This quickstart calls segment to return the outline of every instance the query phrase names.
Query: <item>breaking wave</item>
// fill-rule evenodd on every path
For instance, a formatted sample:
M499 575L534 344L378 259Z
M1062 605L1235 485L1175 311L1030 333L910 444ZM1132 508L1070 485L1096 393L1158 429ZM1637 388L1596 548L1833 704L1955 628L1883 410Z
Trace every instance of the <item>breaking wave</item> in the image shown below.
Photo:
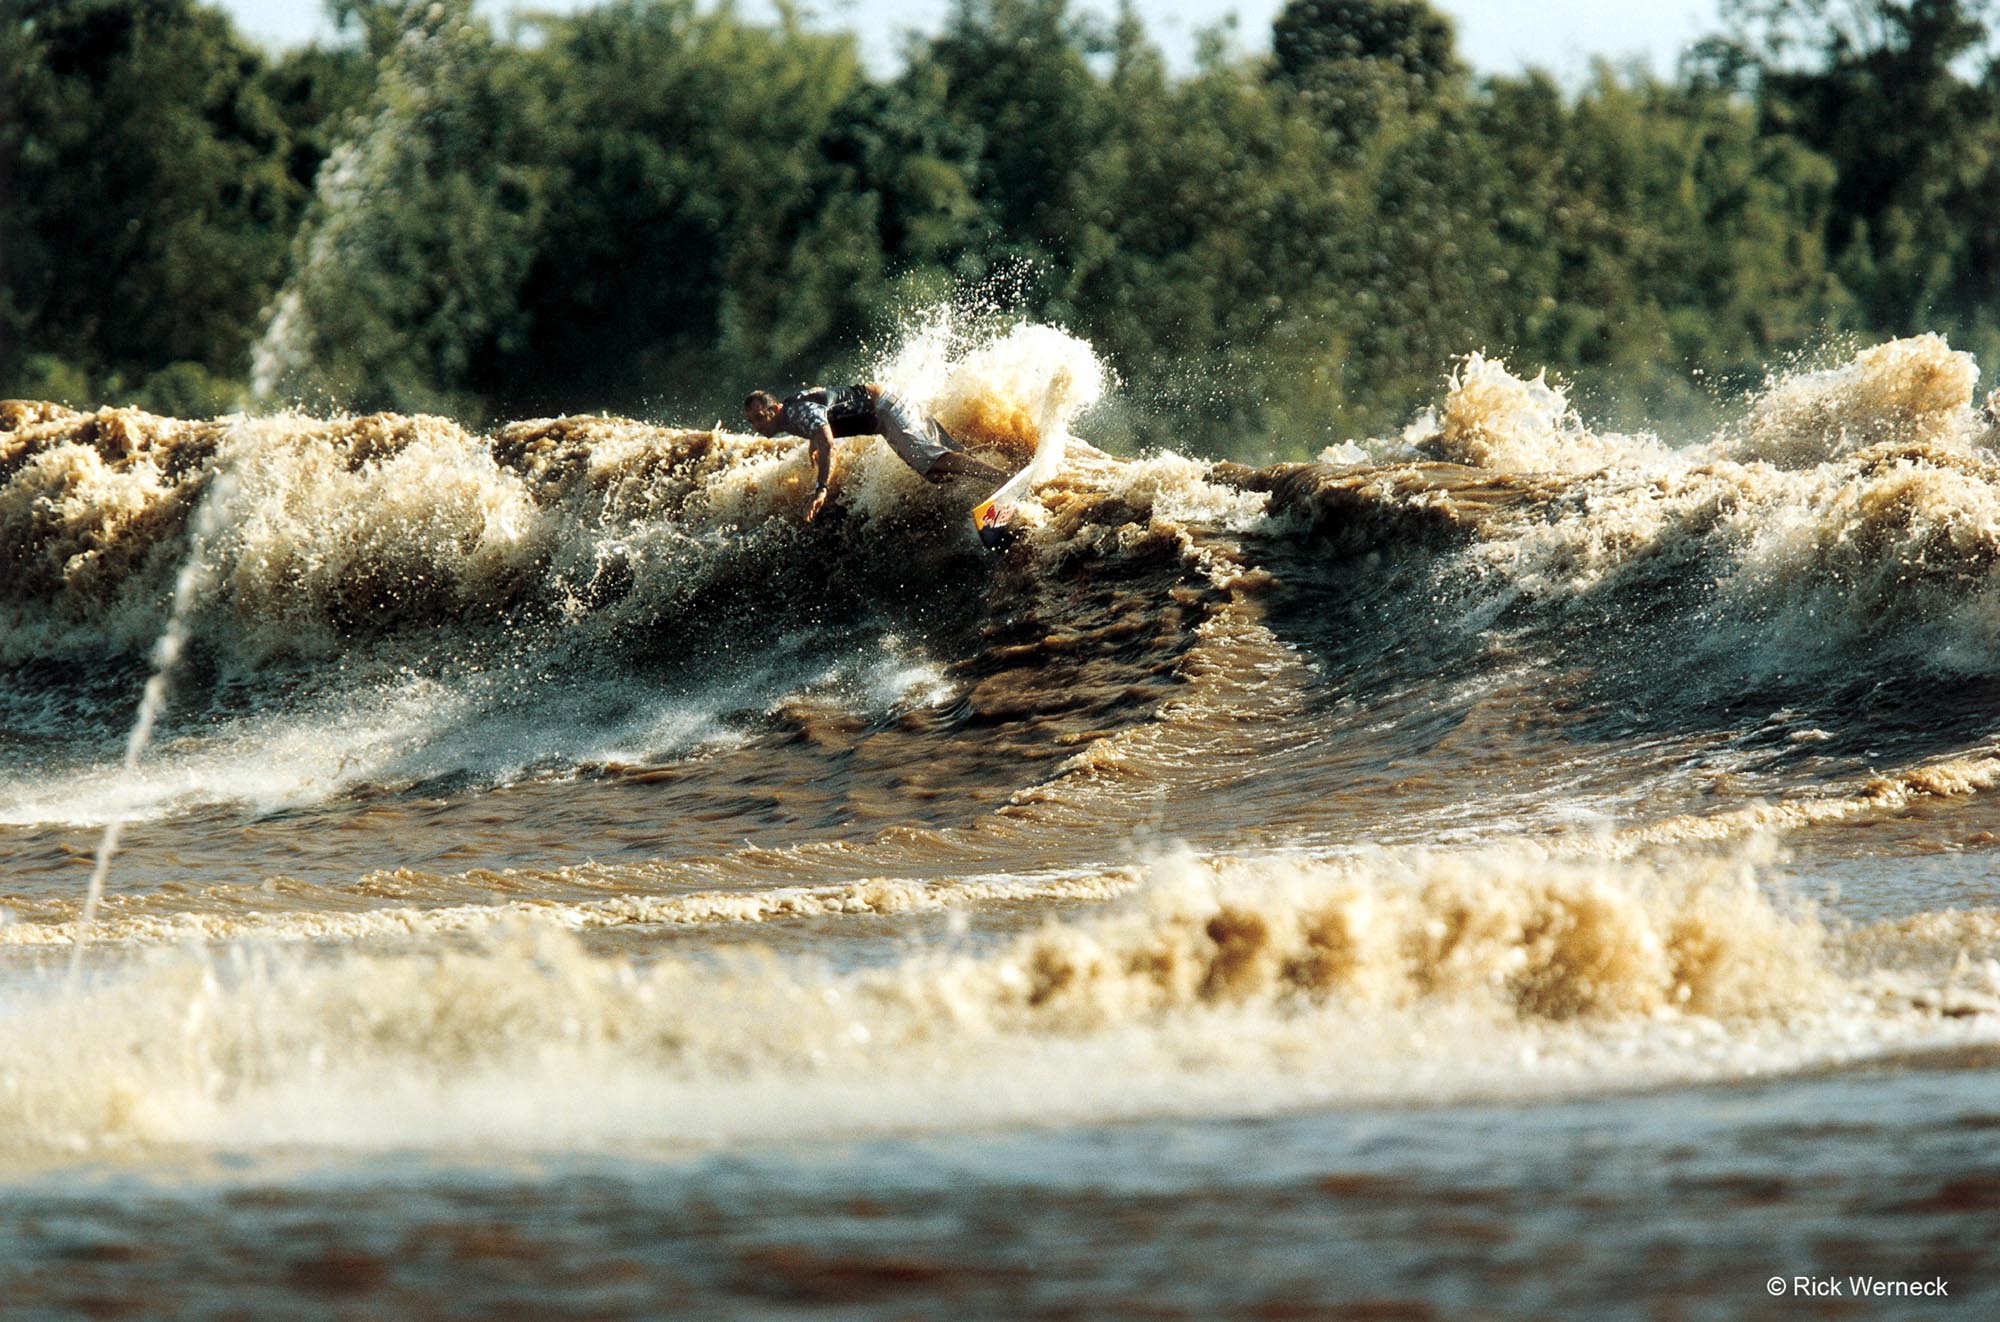
M1436 1100L1471 1091L1526 1095L1752 1073L1988 1038L2000 998L1992 923L1828 928L1811 910L1775 902L1760 884L1755 852L1610 865L1504 851L1376 853L1343 861L1165 859L1145 867L1139 888L1103 911L1049 921L989 949L913 954L888 967L845 972L753 950L710 958L597 956L549 925L523 926L471 948L313 958L238 947L213 960L166 951L81 993L27 993L0 1023L0 1128L13 1155L178 1143L396 1145L450 1133L466 1144L705 1143L797 1133L801 1114L819 1136L892 1128L1179 1113L1229 1097L1260 1110L1335 1100ZM1959 963L1940 971L1938 950L1958 951ZM1986 962L1965 973L1968 942Z
M1933 335L1862 350L1842 367L1776 378L1721 435L1691 447L1592 431L1555 385L1474 354L1454 373L1436 418L1399 439L1258 470L1171 455L1116 460L1070 435L1107 382L1089 345L1045 326L968 337L942 320L907 337L878 373L934 407L967 441L1008 466L1044 466L1021 546L994 558L973 538L963 512L982 492L924 483L875 440L844 446L833 517L801 523L808 464L798 443L598 417L518 422L481 437L436 417L168 419L13 402L0 419L0 664L10 671L6 721L34 754L0 801L4 820L96 820L235 800L272 812L357 792L671 761L758 737L812 707L875 721L1035 728L1042 753L1182 710L1229 639L1260 629L1267 671L1304 659L1365 718L1383 695L1426 684L1440 719L1458 720L1509 664L1565 675L1578 694L1561 723L1596 734L1702 727L1785 742L1797 761L1892 748L1909 761L1975 753L1989 731L1976 698L2000 654L2000 465L1991 410L1974 407L1972 362ZM209 590L196 607L178 730L138 782L119 778L96 750L110 743L187 551L190 514L223 471L230 475L224 531L204 544Z
M1926 336L1771 381L1732 426L1694 446L1592 430L1555 384L1473 355L1409 433L1271 467L1101 453L1077 437L1109 379L1087 344L1045 326L966 337L942 322L908 338L874 373L923 401L969 444L1033 479L1020 541L990 555L965 519L983 488L923 483L875 440L843 444L832 510L801 522L809 471L801 444L602 417L531 420L477 435L435 416L175 418L0 405L0 829L11 850L1 934L21 987L0 1027L0 1130L19 1154L191 1142L394 1144L445 1131L510 1143L727 1141L813 1117L824 1131L1564 1090L1748 1074L1990 1039L2000 1006L1992 910L1895 912L1861 925L1794 897L1772 840L1966 814L1955 848L1978 848L2000 762L1993 702L2000 610L2000 438L1969 358ZM155 751L131 774L115 754L208 493L219 503L175 700ZM138 821L136 880L106 897L89 983L71 991L36 972L80 935L72 831L112 819ZM921 922L943 932L848 960L837 937Z
M16 402L0 424L0 553L8 567L6 661L145 647L160 627L165 579L185 552L187 515L221 466L240 477L228 534L215 549L206 634L212 648L253 664L293 654L332 655L367 640L423 628L493 629L528 620L596 630L593 641L637 627L691 626L716 593L784 597L796 557L838 552L869 607L897 600L911 559L953 590L985 565L962 525L963 494L924 485L877 443L856 444L843 461L842 519L819 531L796 521L807 464L798 444L595 417L512 424L480 438L441 418L384 415L326 421L295 415L186 422L115 409L88 415ZM1475 543L1474 558L1522 594L1550 603L1605 595L1671 571L1702 590L1704 609L1743 618L1798 613L1871 635L1893 634L1915 617L1957 616L1969 636L1992 620L1994 423L1971 403L1976 368L1933 335L1864 350L1843 368L1776 379L1715 442L1689 448L1590 431L1557 388L1474 354L1452 379L1437 425L1414 448L1458 467L1384 461L1362 476L1330 469L1250 472L1173 458L1119 463L1084 448L1057 483L1049 510L1069 517L1036 538L1034 565L1167 527L1200 543L1288 526L1337 535L1330 523L1362 523L1363 550L1448 529ZM1104 372L1083 343L1046 327L1024 326L969 346L938 332L915 335L881 372L925 400L977 446L1019 467L1100 396ZM1974 664L1969 648L1930 649L1942 664Z

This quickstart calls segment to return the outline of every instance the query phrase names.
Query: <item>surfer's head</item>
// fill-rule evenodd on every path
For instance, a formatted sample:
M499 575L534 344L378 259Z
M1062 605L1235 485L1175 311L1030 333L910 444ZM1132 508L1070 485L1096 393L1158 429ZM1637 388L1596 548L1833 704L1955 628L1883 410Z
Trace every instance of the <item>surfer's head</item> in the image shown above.
M781 417L781 406L776 398L766 391L758 390L750 393L744 400L743 409L745 417L758 434L768 436L776 433Z

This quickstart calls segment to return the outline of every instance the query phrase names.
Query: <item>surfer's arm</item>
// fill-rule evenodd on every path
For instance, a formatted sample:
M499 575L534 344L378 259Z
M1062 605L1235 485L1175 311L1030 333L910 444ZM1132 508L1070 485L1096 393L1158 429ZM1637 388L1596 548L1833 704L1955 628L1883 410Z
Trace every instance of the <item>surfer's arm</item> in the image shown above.
M827 499L830 480L832 475L833 433L830 425L822 423L815 434L808 439L809 452L814 466L816 483L813 495L805 515L805 521L810 522L819 514Z

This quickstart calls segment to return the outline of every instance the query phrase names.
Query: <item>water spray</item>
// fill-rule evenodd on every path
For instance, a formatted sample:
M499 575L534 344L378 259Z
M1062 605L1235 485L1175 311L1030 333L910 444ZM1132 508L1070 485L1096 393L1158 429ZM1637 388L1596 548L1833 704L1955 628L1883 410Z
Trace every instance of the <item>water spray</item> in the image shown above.
M188 555L177 577L166 626L151 651L152 672L144 688L136 718L128 736L123 765L127 777L135 773L169 697L173 677L188 640L195 603L210 581L207 546L227 524L226 512L238 484L232 469L224 461L224 450L219 448L213 472L193 514ZM101 900L110 865L115 856L127 815L121 808L108 819L98 844L81 914L75 930L70 964L72 982L80 974L82 953Z

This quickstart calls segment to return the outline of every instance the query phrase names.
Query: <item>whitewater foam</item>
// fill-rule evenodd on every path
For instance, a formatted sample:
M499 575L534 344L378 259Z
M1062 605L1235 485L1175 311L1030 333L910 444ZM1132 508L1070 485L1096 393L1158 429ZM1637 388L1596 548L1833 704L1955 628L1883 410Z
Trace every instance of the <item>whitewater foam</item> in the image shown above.
M1943 337L1929 333L1857 351L1848 362L1835 368L1786 374L1767 381L1743 425L1721 439L1718 450L1742 461L1762 460L1787 469L1809 468L1884 442L1970 445L1982 430L1971 406L1979 368L1970 354L1952 351Z
M594 955L544 923L477 949L313 958L233 946L215 960L168 952L102 974L82 992L25 991L0 1021L0 1128L13 1155L193 1142L242 1148L305 1142L379 1147L440 1140L538 1146L713 1143L797 1133L800 1113L820 1135L996 1122L1269 1109L1311 1103L1524 1095L1791 1069L1919 1045L1993 1038L2000 991L1959 970L1953 986L1865 958L1906 944L1899 932L1830 933L1809 910L1772 901L1745 857L1665 858L1621 865L1551 860L1532 851L1374 854L1341 860L1160 860L1139 891L1099 912L1053 921L993 953L916 952L890 968L841 973L753 952L647 963ZM1841 950L1861 954L1862 974L1836 970Z
M1660 457L1665 449L1653 438L1598 434L1587 427L1560 387L1549 382L1545 371L1529 381L1516 376L1500 361L1476 352L1466 356L1452 372L1436 434L1416 440L1417 447L1449 461L1480 468L1521 473L1585 473L1616 465L1628 466Z
M1609 454L1624 457L1579 479L1551 485L1537 504L1549 517L1488 519L1467 561L1492 586L1546 606L1577 608L1624 628L1671 604L1681 638L1700 669L1726 688L1783 676L1825 678L1843 669L1882 678L1909 673L1990 673L2000 602L2000 477L1970 408L1975 367L1933 335L1864 350L1843 368L1779 379L1753 405L1746 423L1705 445L1674 453L1613 438L1583 448L1594 464ZM1576 449L1577 425L1557 396L1546 398L1488 365L1478 378L1481 391L1506 397L1458 429L1464 460L1495 463L1492 454L1542 456L1552 443ZM1536 409L1511 402L1524 393L1540 401Z

